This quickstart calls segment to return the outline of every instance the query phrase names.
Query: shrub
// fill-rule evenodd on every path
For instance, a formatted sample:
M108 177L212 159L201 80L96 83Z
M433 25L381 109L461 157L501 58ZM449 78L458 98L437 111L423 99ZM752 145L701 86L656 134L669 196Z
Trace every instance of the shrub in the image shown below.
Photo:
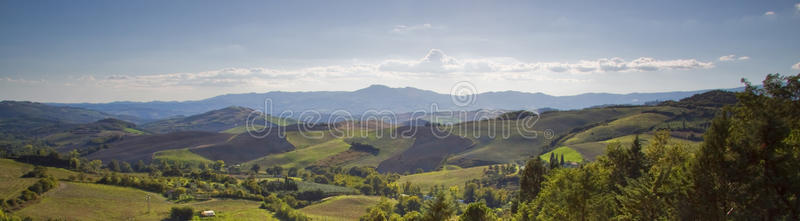
M176 221L180 221L191 220L194 214L194 209L190 207L172 207L170 213L170 220Z

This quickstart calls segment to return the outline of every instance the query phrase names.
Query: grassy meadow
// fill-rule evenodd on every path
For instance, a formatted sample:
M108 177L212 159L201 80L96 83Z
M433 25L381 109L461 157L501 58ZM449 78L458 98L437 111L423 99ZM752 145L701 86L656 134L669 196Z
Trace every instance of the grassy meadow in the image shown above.
M337 196L328 198L319 203L300 209L300 211L315 220L346 221L355 220L359 220L359 217L366 213L367 208L380 202L381 197L377 196L351 195L345 196Z
M463 186L465 182L474 179L480 179L484 174L484 170L488 168L488 166L480 166L478 167L464 168L460 169L436 171L415 174L403 176L397 181L398 184L410 182L421 187L422 191L429 191L432 186L443 185L447 187L454 186Z

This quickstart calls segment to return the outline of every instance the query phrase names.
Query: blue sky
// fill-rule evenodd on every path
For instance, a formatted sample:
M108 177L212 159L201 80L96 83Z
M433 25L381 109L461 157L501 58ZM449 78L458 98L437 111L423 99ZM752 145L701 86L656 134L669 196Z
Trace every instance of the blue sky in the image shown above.
M797 74L800 70L800 1L416 1L124 1L1 1L0 10L0 99L52 102L87 102L171 100L195 100L230 93L285 91L353 90L381 83L393 87L414 87L447 93L457 81L471 81L479 92L512 90L564 95L592 92L629 93L739 87L742 76L758 83L768 73Z

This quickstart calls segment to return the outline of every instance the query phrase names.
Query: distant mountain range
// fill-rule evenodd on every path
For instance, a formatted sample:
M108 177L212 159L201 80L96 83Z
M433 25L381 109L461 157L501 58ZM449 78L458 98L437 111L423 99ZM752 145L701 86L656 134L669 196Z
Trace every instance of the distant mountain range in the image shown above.
M52 105L77 107L95 110L119 116L132 116L137 118L128 120L138 122L146 122L178 116L188 116L233 106L240 106L254 109L263 110L265 100L270 99L272 103L272 113L276 114L285 111L293 111L295 116L304 111L312 110L324 113L331 113L338 110L345 111L357 115L373 110L380 111L387 110L399 113L418 111L431 112L431 104L436 104L440 110L474 110L478 109L525 110L549 109L570 110L602 105L641 104L652 101L677 100L712 90L648 93L615 94L607 93L590 93L568 96L554 96L541 93L532 93L512 91L478 93L470 105L459 106L454 103L450 95L410 87L400 88L393 88L381 85L373 85L366 88L354 91L285 92L279 91L263 93L229 94L196 101L166 102L161 101L145 102L78 103L54 103ZM730 91L741 91L743 88L723 89Z

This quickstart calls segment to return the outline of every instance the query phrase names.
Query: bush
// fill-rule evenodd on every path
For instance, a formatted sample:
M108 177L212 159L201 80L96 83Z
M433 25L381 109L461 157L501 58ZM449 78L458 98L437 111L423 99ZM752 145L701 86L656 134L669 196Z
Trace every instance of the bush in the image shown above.
M170 220L177 221L181 221L190 220L193 218L194 212L193 208L189 207L172 207L170 213Z
M42 178L46 176L47 168L45 167L40 166L36 166L33 170L23 175L23 177L28 178Z

